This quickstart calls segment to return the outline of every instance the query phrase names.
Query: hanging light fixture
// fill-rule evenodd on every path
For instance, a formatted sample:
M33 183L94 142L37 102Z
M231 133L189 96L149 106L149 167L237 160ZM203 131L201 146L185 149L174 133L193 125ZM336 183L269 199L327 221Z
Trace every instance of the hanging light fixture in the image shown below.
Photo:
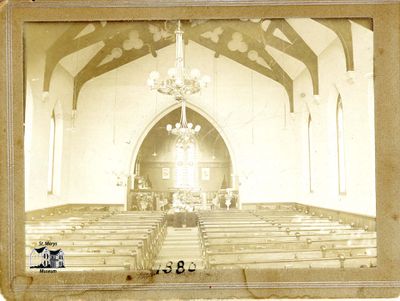
M176 123L174 127L170 124L169 123L166 127L168 134L172 134L178 136L179 136L177 143L179 147L180 146L184 147L193 142L193 137L198 134L201 129L201 125L195 125L194 127L193 123L187 122L186 113L186 104L184 100L182 101L180 122Z
M160 73L157 71L152 71L149 75L147 82L148 86L153 90L157 90L161 94L173 96L178 101L183 101L186 97L199 92L203 88L207 86L210 81L210 77L206 75L202 76L198 69L189 70L185 68L184 55L183 31L181 28L181 23L179 19L175 33L176 35L176 50L175 67L169 69L167 78L163 80L160 80Z

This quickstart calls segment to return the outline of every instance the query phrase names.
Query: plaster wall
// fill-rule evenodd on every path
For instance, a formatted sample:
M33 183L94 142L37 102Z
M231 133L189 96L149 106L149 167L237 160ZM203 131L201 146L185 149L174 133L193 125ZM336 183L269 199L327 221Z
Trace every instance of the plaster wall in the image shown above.
M372 33L353 23L355 68L351 84L345 69L345 59L340 41L336 40L319 56L320 100L316 103L312 94L311 80L308 71L303 71L294 81L295 113L289 113L288 97L282 86L268 78L222 56L216 59L213 52L190 41L186 47L186 65L212 77L211 85L201 93L188 99L189 105L211 118L210 122L218 126L227 145L232 159L232 174L234 186L239 189L241 202L297 202L341 210L375 215L373 98L372 69ZM26 151L29 157L29 167L27 171L27 188L26 209L30 210L67 203L103 203L124 204L126 200L126 182L118 186L119 179L124 179L133 172L134 152L150 124L164 116L175 104L173 100L149 90L146 84L148 73L157 69L163 76L174 63L175 46L171 45L159 51L156 59L149 55L93 79L84 85L79 96L77 116L73 128L71 124L71 111L73 79L62 67L57 66L52 78L49 96L43 102L42 79L33 81L44 69L44 59L39 58L28 66L29 91L27 101L31 99L32 125L31 134ZM57 167L59 176L54 194L47 194L49 125L51 112L57 102L58 117L63 120L62 133L61 164ZM336 130L336 103L339 92L343 102L344 118L346 177L346 195L338 194L338 176ZM307 131L307 119L310 112L312 119L312 193L309 190Z

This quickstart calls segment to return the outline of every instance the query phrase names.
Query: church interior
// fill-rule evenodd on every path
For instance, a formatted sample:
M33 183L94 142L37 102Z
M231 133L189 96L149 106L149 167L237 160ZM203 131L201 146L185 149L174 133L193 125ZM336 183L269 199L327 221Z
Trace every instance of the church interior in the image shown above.
M37 267L61 266L64 271L106 271L152 269L164 272L203 269L262 268L370 268L376 266L375 134L374 130L373 25L371 19L327 19L289 18L285 19L186 20L157 21L26 23L24 30L25 107L24 114L25 220L26 268L32 272ZM55 254L49 262L48 254Z

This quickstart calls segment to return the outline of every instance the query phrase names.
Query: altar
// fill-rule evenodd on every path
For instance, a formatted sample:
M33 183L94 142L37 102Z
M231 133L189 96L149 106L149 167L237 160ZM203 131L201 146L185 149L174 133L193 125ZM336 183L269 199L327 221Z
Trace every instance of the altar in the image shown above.
M208 191L175 189L166 191L156 191L149 189L143 189L135 191L130 191L128 198L127 210L138 211L166 211L170 214L182 212L191 212L207 210L216 210L221 209L228 210L238 208L238 192L229 188L213 192Z
M198 191L184 190L178 190L172 194L172 206L171 210L175 212L192 212L200 210L211 210L211 205L208 200L206 194Z

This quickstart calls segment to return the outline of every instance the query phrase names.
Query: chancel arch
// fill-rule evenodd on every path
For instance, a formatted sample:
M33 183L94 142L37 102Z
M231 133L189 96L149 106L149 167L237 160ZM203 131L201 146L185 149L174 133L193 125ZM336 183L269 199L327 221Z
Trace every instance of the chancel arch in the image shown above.
M236 166L235 155L234 150L224 130L211 115L204 110L197 106L189 102L185 105L190 112L194 112L198 114L204 118L207 122L211 124L213 128L212 131L216 131L218 134L215 139L222 139L229 153L231 160L231 171L234 176L236 173ZM145 128L142 133L137 140L133 148L130 164L129 172L131 176L134 172L135 164L141 147L145 139L149 133L159 121L172 112L180 108L181 105L179 103L175 103L157 115ZM176 117L176 122L180 121L179 120L179 116ZM167 133L164 126L165 133Z
M165 129L168 124L175 125L179 120L181 113L181 108L175 106L167 111L147 132L138 149L137 154L133 162L132 172L130 176L132 185L128 185L128 208L132 207L132 203L136 198L137 193L148 191L152 191L163 197L169 196L176 192L183 191L192 193L195 198L211 200L221 189L232 188L233 181L233 162L225 140L215 126L201 114L190 108L186 109L188 122L201 127L201 131L184 146L180 138L170 133Z

